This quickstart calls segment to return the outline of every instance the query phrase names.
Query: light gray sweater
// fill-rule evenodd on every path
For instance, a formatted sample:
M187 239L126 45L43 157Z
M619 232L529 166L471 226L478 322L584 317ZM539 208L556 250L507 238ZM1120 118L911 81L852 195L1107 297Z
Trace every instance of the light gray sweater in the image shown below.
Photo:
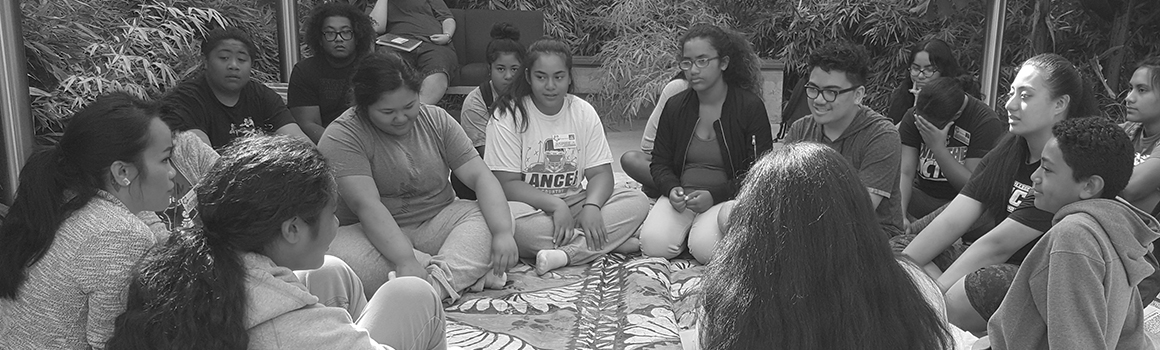
M100 190L97 196L62 222L54 241L42 259L26 270L27 278L21 287L16 300L0 299L0 349L71 349L102 348L113 332L113 322L124 310L129 275L137 261L155 244L156 238L147 225L110 193Z

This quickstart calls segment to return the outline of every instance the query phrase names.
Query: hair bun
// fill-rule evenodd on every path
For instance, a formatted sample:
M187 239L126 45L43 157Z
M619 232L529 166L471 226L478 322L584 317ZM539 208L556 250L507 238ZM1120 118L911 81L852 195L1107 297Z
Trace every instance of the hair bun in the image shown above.
M493 40L508 39L515 41L520 40L520 33L519 28L512 24L507 22L501 22L494 24L491 30L490 35Z

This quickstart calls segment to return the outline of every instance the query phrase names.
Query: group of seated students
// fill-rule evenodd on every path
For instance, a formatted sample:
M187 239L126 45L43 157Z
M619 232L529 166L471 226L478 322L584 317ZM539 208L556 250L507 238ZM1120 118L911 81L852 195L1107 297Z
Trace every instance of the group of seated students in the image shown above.
M1143 330L1143 307L1160 293L1152 242L1160 235L1160 226L1150 213L1160 198L1160 163L1151 156L1160 126L1160 59L1145 60L1132 76L1124 127L1097 116L1089 87L1072 64L1054 53L1034 56L1021 64L1006 102L1008 134L995 113L975 97L946 44L934 39L912 48L910 78L894 95L889 118L863 105L869 73L867 51L852 44L830 44L811 54L805 91L812 114L789 127L784 146L776 148L763 102L757 56L743 35L713 25L695 25L677 40L679 76L667 85L641 142L645 152L627 152L620 160L646 191L614 186L611 153L600 118L590 104L573 94L571 47L558 40L542 39L525 49L511 24L496 24L486 53L492 78L467 95L459 122L428 98L454 73L443 57L455 25L442 1L378 1L369 14L341 1L316 6L304 38L315 55L295 66L286 103L268 87L249 80L255 46L244 32L230 27L209 32L201 45L205 68L154 102L118 92L101 97L74 115L58 144L29 158L11 209L0 232L0 348L351 348L446 349L444 305L474 291L505 288L507 270L524 258L542 275L562 266L586 264L612 251L673 259L685 251L707 267L699 312L701 349L956 348L953 326L989 337L992 348L1142 348L1152 343ZM432 46L412 53L376 52L376 32L397 31Z

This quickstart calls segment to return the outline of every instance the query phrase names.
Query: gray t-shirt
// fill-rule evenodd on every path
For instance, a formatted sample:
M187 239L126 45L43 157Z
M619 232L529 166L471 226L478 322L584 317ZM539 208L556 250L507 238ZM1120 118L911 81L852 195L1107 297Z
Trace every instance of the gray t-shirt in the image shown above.
M865 106L860 106L850 124L836 140L831 140L823 133L823 125L818 123L810 116L804 117L793 123L783 142L789 143L806 141L824 144L833 148L849 160L857 172L860 179L869 192L884 197L875 210L881 225L888 235L898 234L903 232L899 187L900 159L900 142L899 134L890 120Z
M435 106L421 105L419 114L413 122L413 129L405 136L394 136L381 131L368 119L356 115L353 108L347 110L328 126L317 146L335 170L337 179L347 176L369 176L374 180L382 203L390 212L400 227L416 225L429 220L454 200L455 195L449 181L450 171L479 156L462 129L444 109ZM343 226L360 221L344 202L340 202L337 215Z
M485 102L480 88L476 86L466 97L461 109L461 119L460 123L468 138L471 140L473 147L485 146L486 140L486 131L490 116L487 103Z

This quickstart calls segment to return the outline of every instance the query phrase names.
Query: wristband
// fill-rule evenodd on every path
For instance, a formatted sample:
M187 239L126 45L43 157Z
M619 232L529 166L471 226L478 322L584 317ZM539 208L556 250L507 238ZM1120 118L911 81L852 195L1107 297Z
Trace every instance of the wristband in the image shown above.
M588 205L594 206L599 210L603 209L602 208L601 206L595 203L586 203L582 205L585 206L590 206Z

